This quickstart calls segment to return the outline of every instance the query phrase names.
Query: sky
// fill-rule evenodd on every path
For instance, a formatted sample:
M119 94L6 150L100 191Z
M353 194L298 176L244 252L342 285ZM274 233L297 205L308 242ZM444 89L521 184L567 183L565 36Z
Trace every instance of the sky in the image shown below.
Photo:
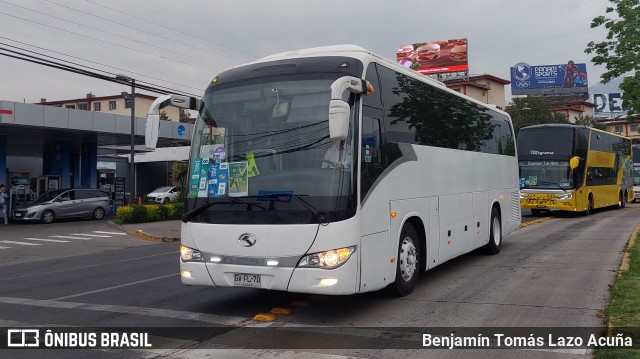
M389 59L395 59L396 45L467 37L470 74L486 73L506 79L510 79L509 68L522 61L531 65L562 64L570 60L586 64L590 86L598 82L605 68L591 64L591 56L584 53L588 41L604 41L607 32L602 28L590 29L592 18L604 14L609 2L605 0L482 0L395 0L326 0L320 1L290 0L186 0L180 1L154 0L0 0L0 48L10 45L86 65L115 74L122 73L136 79L200 96L213 77L223 70L279 52L327 45L356 44ZM0 55L0 100L34 103L43 98L52 101L85 97L89 93L98 96L114 95L129 89L124 86L6 57Z

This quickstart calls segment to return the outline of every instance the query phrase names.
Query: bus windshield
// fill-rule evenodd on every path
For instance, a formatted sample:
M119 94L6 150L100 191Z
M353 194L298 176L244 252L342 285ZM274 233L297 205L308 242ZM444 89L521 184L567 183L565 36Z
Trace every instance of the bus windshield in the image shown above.
M562 189L564 190L573 188L573 172L569 166L569 161L519 161L520 171L520 176L524 181L522 188L539 189Z
M343 219L355 206L353 199L355 197L353 131L344 142L330 140L328 118L331 85L341 74L296 74L257 78L212 86L206 91L196 125L192 142L188 206L187 211L207 203L216 202L194 220L211 223L309 223L320 212L331 220ZM353 123L352 112L350 129Z

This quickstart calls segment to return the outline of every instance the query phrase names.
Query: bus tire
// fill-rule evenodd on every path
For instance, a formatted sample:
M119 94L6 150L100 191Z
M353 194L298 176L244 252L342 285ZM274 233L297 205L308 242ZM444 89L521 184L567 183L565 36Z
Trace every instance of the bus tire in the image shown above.
M537 216L539 216L541 214L541 210L539 209L531 209L531 211L532 215Z
M589 194L588 197L587 209L581 213L585 216L590 215L593 210L593 198L592 194Z
M413 225L406 223L401 231L397 255L397 260L395 281L387 287L391 294L400 297L410 294L414 289L418 277L420 265L419 261L420 255L420 240Z
M621 190L619 194L618 209L622 209L626 207L626 196Z
M485 245L484 249L487 254L494 255L499 253L501 248L502 240L501 219L500 214L497 208L493 207L491 213L490 227L489 242Z

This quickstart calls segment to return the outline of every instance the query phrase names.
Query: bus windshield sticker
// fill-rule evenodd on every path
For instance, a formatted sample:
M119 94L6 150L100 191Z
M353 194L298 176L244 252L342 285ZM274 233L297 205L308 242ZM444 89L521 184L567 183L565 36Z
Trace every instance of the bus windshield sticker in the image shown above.
M533 186L537 186L537 176L529 176L529 181L528 185Z
M242 161L240 162L233 162L229 163L229 196L231 197L248 196L248 161Z
M197 197L199 189L201 164L202 158L195 158L193 164L189 188L189 195L193 198Z
M199 178L198 191L197 197L207 197L208 177L210 158L201 158L200 174Z
M248 162L248 177L253 177L261 174L260 173L259 170L255 161L255 156L254 152L250 151L248 151L246 155L246 158Z
M228 186L227 182L228 180L228 162L223 162L221 163L211 163L209 169L208 194L209 197L226 197L226 190Z

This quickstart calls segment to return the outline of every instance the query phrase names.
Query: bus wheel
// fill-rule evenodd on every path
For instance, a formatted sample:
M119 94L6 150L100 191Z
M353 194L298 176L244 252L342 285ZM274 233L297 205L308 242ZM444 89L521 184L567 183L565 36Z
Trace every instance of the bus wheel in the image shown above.
M390 284L388 289L393 295L401 297L410 294L414 289L417 280L419 269L419 238L416 231L412 225L407 223L401 232L396 263L396 273L395 282Z
M588 200L587 209L583 212L581 213L586 216L590 214L592 214L591 213L593 209L593 196L590 194L589 193Z
M619 197L618 208L621 209L625 208L626 206L626 195L622 192L620 192Z
M496 254L500 252L502 242L501 219L498 209L494 207L491 212L490 229L489 242L485 246L485 251L489 254Z

